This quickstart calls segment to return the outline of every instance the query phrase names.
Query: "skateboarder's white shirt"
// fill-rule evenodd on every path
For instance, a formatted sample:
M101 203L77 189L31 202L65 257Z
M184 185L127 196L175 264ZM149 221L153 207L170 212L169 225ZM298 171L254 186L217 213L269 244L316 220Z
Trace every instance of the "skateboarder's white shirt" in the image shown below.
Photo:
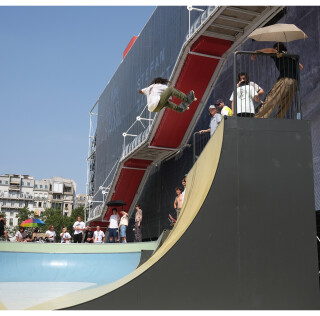
M153 112L154 110L157 106L160 100L160 96L162 92L166 90L168 87L167 85L161 84L153 84L148 87L141 90L147 97L147 103L149 111Z

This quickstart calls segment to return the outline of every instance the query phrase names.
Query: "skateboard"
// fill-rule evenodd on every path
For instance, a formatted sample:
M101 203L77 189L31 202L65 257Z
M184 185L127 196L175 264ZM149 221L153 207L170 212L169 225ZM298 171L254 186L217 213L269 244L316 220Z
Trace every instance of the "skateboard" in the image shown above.
M187 102L183 102L179 105L185 110L183 111L188 110L189 110L189 105L193 102L197 100L197 98L196 98L193 90L192 90L188 93L187 98Z
M171 215L170 213L168 219L169 221L171 226L175 226L173 225L177 222L176 221Z

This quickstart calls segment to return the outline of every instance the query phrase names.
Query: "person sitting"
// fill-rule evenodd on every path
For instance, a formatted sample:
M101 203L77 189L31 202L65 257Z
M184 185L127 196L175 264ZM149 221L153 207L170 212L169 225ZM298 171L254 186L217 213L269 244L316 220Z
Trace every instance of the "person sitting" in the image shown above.
M52 225L50 225L48 231L47 229L46 233L48 236L48 241L51 242L55 242L56 238L56 234L54 230L54 226Z
M200 130L199 133L201 134L210 132L210 136L212 136L214 133L216 129L222 120L222 117L218 112L215 106L214 105L210 105L209 108L209 115L211 116L210 125L209 129L205 130Z
M183 112L188 109L190 104L196 99L193 90L190 91L188 95L186 95L182 92L172 87L168 87L169 80L161 77L157 77L151 82L149 86L143 89L139 90L139 93L147 95L147 102L148 108L150 112L158 112L165 107L166 107L176 112ZM173 96L183 101L179 106L168 99Z
M26 238L25 229L22 227L20 227L18 232L16 233L15 238L16 236L16 241L19 242L23 242L27 241L24 239Z

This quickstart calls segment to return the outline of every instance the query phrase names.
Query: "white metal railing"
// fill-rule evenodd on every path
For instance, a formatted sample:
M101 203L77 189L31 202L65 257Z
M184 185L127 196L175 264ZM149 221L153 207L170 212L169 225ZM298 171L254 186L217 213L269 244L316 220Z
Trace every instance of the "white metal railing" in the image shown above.
M193 6L188 6L189 16L189 30L186 36L186 40L188 40L196 31L206 20L214 10L217 7L213 6L207 6L209 7L205 10L200 9L192 7ZM192 25L193 26L190 25L191 15L191 11L198 11L203 12L195 21Z
M97 217L101 216L101 215L105 201L105 197L109 194L113 180L114 176L114 172L115 172L119 163L118 159L113 166L109 173L97 191L92 197L88 197L88 208L89 212L88 216L88 220L91 220ZM103 197L103 201L98 201L94 200L100 191L101 191ZM97 204L95 203L99 203L99 205L93 208L91 208L91 204ZM110 179L111 177L111 180L109 181L107 186L105 188L104 186L108 179ZM98 208L96 207L101 207L100 212Z
M123 159L123 158L131 152L143 142L147 137L149 133L156 114L156 113L148 111L148 109L147 105L146 105L133 123L127 130L127 131L122 134L123 138L123 150L121 158ZM132 129L137 126L138 124L139 126L142 130L139 134L132 134ZM128 137L134 137L134 138L130 143L126 144L126 138Z

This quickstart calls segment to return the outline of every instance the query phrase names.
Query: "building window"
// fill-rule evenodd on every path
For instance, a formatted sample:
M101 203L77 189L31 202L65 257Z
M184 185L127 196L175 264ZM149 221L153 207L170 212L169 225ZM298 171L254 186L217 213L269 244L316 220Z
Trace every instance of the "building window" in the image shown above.
M5 200L2 202L4 207L6 205L6 201Z
M27 182L27 186L30 186L30 182Z
M25 203L25 207L28 207L29 203L27 200Z
M23 207L23 202L21 200L19 203L19 207Z
M13 218L10 218L9 225L12 226L13 226Z
M2 184L2 180L0 180L0 184Z
M38 207L42 207L42 202L39 202L38 205Z
M40 185L40 188L43 188L43 185Z
M14 215L14 211L10 211L10 216L13 217Z
M37 188L38 188L38 185L36 183L34 187Z
M22 185L24 185L24 182L22 180Z
M8 184L8 181L5 181L5 184Z
M49 188L47 187L49 186L45 185L45 189Z
M13 201L12 200L11 205L13 208L15 203Z
M65 209L68 210L68 204L65 204Z

